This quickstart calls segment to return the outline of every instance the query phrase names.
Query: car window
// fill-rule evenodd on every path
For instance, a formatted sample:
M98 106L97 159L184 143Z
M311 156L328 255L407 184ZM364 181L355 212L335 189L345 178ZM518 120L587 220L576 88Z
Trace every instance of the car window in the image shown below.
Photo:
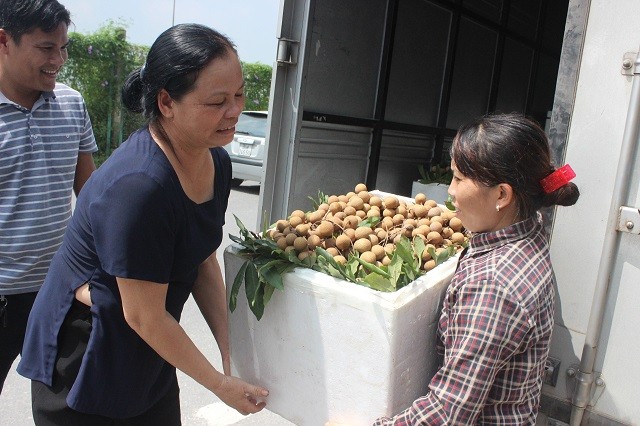
M239 117L238 123L236 125L236 129L235 133L258 137L266 137L267 116L263 114L255 114L243 112Z

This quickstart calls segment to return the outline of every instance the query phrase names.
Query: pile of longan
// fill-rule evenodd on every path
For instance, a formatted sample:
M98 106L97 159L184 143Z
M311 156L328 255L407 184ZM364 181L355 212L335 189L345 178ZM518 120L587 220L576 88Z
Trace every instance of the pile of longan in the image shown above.
M416 195L414 203L407 203L395 196L389 195L383 198L369 192L365 184L359 183L354 191L343 195L332 195L327 197L327 202L318 206L317 210L305 213L301 210L294 210L287 219L278 220L273 228L267 230L267 236L277 243L279 248L287 252L294 251L301 261L314 252L316 247L321 247L331 254L338 263L346 264L350 256L359 256L362 260L378 266L389 264L397 243L403 236L414 242L417 237L424 241L425 248L422 254L421 268L427 272L437 266L428 249L433 248L436 254L452 245L459 251L469 239L460 220L456 217L455 212L439 206L436 201L429 199L423 194ZM359 226L364 220L378 218L378 222L374 225L376 219L368 221L372 226Z

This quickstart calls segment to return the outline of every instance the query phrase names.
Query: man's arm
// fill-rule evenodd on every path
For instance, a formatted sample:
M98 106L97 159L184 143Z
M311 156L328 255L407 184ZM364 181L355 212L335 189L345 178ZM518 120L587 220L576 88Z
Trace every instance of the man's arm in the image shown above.
M95 164L91 153L84 153L80 152L78 156L73 187L74 192L76 197L88 179L92 172L96 170Z

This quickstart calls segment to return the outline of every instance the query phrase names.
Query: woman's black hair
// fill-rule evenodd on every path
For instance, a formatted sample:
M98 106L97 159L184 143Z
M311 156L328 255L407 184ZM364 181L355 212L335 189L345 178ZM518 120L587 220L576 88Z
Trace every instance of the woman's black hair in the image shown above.
M237 54L234 44L226 37L220 33L208 27L197 24L179 24L168 29L161 34L152 45L147 56L146 62L141 68L134 71L127 77L121 92L123 105L131 111L143 114L148 121L152 123L158 119L160 113L157 103L157 95L164 88L174 100L179 100L192 90L200 71L217 58L224 57L230 53Z
M0 0L0 28L4 29L15 41L19 45L21 36L36 29L41 29L44 33L49 33L55 30L62 22L68 27L71 23L69 11L56 0Z
M517 207L518 219L523 219L534 216L540 208L556 205L569 206L575 204L579 196L579 191L576 185L570 182L550 193L545 193L540 183L542 179L554 172L555 168L552 164L548 139L544 131L535 121L520 114L511 113L485 116L462 126L458 131L451 148L451 157L458 171L463 175L479 183L490 187L503 183L509 184L513 189Z

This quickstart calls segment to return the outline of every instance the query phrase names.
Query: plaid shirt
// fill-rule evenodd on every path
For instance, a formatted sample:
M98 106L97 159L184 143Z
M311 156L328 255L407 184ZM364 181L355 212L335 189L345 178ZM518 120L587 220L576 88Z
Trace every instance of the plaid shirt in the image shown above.
M431 381L428 394L416 400L410 408L393 418L379 418L374 425L534 425L538 410L545 362L547 358L553 325L553 304L555 280L549 256L548 242L540 222L531 218L496 232L475 234L471 239L469 246L460 258L457 270L447 290L438 329L438 347L444 362Z

